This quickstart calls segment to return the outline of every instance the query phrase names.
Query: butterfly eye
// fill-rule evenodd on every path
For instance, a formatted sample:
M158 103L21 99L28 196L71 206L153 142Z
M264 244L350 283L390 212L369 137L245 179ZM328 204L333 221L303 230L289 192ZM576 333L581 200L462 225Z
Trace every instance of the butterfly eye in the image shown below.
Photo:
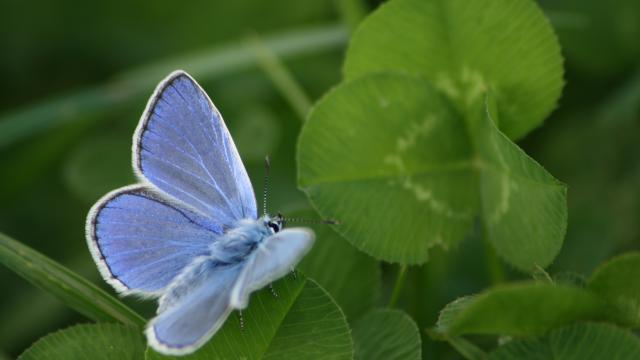
M268 226L270 227L274 234L280 231L280 225L276 222L268 222Z

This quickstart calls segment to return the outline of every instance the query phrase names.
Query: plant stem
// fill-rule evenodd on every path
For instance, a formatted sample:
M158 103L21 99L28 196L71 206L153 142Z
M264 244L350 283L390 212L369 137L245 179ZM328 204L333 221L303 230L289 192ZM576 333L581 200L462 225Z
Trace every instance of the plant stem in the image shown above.
M493 285L501 283L505 281L505 275L504 271L503 266L494 249L491 244L487 241L485 236L483 240L485 251L485 255L487 271L491 282Z
M335 0L336 5L345 25L353 32L357 27L364 17L366 17L367 12L367 8L362 0Z
M274 52L269 49L261 40L257 34L248 39L249 47L254 51L259 65L282 94L296 113L303 123L311 106L311 101L299 82L295 78Z
M255 66L258 62L255 51L249 48L243 42L233 41L231 43L185 56L171 58L130 71L124 72L107 84L83 89L49 100L43 101L13 112L0 116L0 150L25 138L58 126L64 123L92 119L100 120L106 118L104 114L110 113L117 109L150 93L159 80L175 69L183 68L203 82L220 76L242 71ZM264 46L279 58L284 59L329 51L343 47L348 40L348 33L342 25L333 24L309 28L297 29L264 37Z
M406 279L407 265L402 265L399 270L394 286L388 306L390 308L395 307L401 294Z
M451 337L447 338L447 342L461 355L468 360L484 360L488 358L488 355L481 349L474 344L467 340L461 337Z

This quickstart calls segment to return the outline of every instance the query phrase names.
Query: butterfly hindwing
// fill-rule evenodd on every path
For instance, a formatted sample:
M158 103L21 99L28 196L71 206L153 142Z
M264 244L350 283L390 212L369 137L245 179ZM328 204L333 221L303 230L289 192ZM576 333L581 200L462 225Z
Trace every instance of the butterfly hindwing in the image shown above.
M87 220L87 240L93 256L104 278L121 293L148 296L158 295L178 274L198 256L208 253L208 246L223 232L220 226L194 212L177 207L143 186L135 185L117 190L107 195L92 208Z
M164 353L177 355L191 352L212 337L221 327L231 311L235 309L242 309L247 306L250 293L261 288L287 274L311 248L315 236L309 229L295 228L281 231L265 239L244 261L233 264L224 263L211 257L202 257L197 259L178 276L160 299L159 303L158 316L151 321L146 332L151 345Z
M133 153L134 153L133 166L138 176L172 197L225 225L229 225L240 219L257 217L257 209L253 190L250 181L231 137L220 114L207 95L191 77L182 71L176 71L167 77L157 88L149 102L134 136Z
M315 237L313 231L303 228L292 228L283 230L265 239L256 248L246 261L246 264L233 290L231 298L231 306L236 309L244 309L248 303L249 295L254 291L260 289L290 272L294 267L312 247Z
M233 309L230 305L231 292L244 264L240 263L232 264L222 263L210 257L202 257L195 260L176 280L160 300L159 314L149 323L146 332L149 342L155 349L167 354L179 355L191 352L209 339L221 327L228 316Z

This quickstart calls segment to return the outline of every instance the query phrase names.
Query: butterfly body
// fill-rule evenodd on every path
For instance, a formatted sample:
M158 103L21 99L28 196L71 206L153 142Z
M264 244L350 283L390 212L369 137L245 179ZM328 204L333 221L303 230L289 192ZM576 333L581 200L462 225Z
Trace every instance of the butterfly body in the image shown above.
M256 246L262 242L267 237L272 234L270 229L260 220L244 219L235 224L229 231L211 243L210 248L210 256L217 260L225 263L232 264L245 261L250 253L255 250Z
M258 217L254 192L238 153L220 114L202 88L186 73L177 70L159 84L151 98L136 130L133 140L133 169L141 183L116 190L106 195L93 206L88 215L86 230L89 249L104 279L122 294L158 299L157 316L150 321L145 331L150 346L163 353L180 355L194 352L219 330L231 311L247 308L251 293L287 274L311 248L314 240L313 231L303 228L283 229L282 217Z
M210 247L212 257L227 262L231 263L243 260L261 243L268 237L280 231L283 227L283 220L279 217L271 218L268 214L258 219L243 219L233 224L229 230L222 236L213 241Z

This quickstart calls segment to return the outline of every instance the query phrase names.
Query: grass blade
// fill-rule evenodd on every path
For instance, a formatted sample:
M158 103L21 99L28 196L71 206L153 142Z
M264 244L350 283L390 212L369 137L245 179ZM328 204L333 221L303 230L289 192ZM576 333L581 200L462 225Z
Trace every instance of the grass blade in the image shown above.
M25 245L5 235L0 232L0 262L36 286L54 295L68 306L91 319L98 321L115 321L128 325L143 326L145 322L143 318L118 300L84 278L58 263Z
M312 105L311 101L300 84L277 56L271 51L265 45L259 37L256 35L247 39L247 44L254 49L259 65L275 86L282 94L296 113L301 121L304 122L307 114Z
M256 66L258 59L255 50L242 41L234 41L228 44L188 55L168 59L136 69L121 74L105 85L82 89L62 96L38 103L0 117L0 148L6 147L20 140L67 122L98 118L102 115L130 101L135 100L150 92L159 80L171 71L180 68L184 69L203 82L221 75L225 75ZM348 38L347 31L340 25L325 25L312 28L300 29L264 37L264 46L279 59L288 59L315 53L320 53L344 46Z

